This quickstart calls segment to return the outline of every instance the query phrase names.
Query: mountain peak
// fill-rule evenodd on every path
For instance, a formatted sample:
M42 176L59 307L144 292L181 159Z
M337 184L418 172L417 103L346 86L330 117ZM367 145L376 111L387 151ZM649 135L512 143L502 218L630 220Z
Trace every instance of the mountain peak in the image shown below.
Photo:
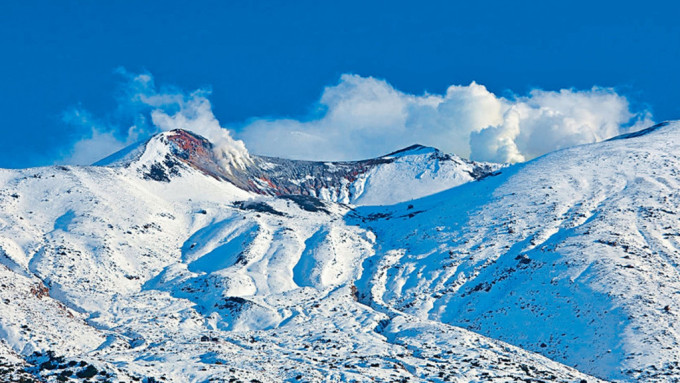
M205 138L189 131L181 129L173 129L175 130L161 132L143 141L138 142L122 149L100 160L93 164L95 166L127 166L145 157L148 160L152 160L156 156L164 156L167 151L161 149L168 148L171 153L181 158L186 159L197 156L208 156L213 144Z
M183 129L174 129L158 133L145 141L134 144L119 151L95 163L96 166L123 166L127 167L134 163L138 163L142 166L152 166L156 163L180 161L207 174L216 178L227 178L228 174L239 168L245 168L250 161L248 153L235 153L239 150L229 150L212 142L199 134Z

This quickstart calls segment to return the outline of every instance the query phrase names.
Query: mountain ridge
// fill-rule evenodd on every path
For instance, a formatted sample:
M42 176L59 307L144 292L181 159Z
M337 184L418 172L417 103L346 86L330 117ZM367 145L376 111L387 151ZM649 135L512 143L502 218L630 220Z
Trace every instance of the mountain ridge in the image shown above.
M224 164L218 160L216 149L206 138L184 130L178 129L158 134L143 143L134 145L95 164L99 166L140 166L144 177L167 183L177 172L176 165L183 163L217 179L229 182L242 189L264 195L306 195L329 201L356 204L370 203L385 204L394 203L406 198L416 198L488 176L500 169L503 165L472 162L453 155L445 154L435 148L415 145L375 158L357 161L344 161L338 162L291 160L273 157L250 155L240 164ZM384 194L390 179L409 172L408 178L429 178L427 188L417 186L425 184L422 180L411 185L408 194L394 195L388 199L380 198L379 194ZM366 197L366 185L380 189ZM408 182L402 177L401 182Z

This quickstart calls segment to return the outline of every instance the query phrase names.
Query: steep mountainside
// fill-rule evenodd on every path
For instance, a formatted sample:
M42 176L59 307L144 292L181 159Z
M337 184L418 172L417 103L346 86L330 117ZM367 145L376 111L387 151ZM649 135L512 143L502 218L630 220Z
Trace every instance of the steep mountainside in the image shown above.
M600 379L623 381L674 381L680 378L677 315L680 306L678 265L680 124L672 123L636 135L556 152L527 163L508 167L471 163L419 145L373 160L350 163L315 163L249 156L224 164L208 141L187 131L170 131L89 167L55 167L0 171L0 376L9 382L29 373L47 381L159 381L186 382L223 381L527 381L594 382Z
M379 238L376 255L363 262L364 273L357 283L361 301L376 307L387 307L417 316L460 326L541 354L594 375L609 379L652 381L678 380L680 355L678 324L680 308L679 239L680 233L680 124L674 122L602 143L558 151L531 162L506 169L499 176L456 188L416 202L387 208L359 208L350 221L367 228Z

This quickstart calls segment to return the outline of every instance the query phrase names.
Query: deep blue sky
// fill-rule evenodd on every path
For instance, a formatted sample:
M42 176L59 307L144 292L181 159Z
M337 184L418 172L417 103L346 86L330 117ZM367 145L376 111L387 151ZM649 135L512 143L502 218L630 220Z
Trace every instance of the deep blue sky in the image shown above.
M448 85L477 81L499 95L509 91L522 94L535 87L549 90L572 87L589 88L594 85L614 87L634 102L648 105L656 121L680 118L680 27L678 2L616 2L482 1L382 2L352 1L194 1L190 2L90 1L0 2L0 130L0 167L19 167L51 164L63 149L84 133L60 121L63 111L78 105L102 115L115 108L115 86L121 79L113 71L121 66L132 72L149 71L159 84L173 84L188 90L210 85L215 113L223 123L236 122L255 116L305 116L325 86L335 84L343 72L383 78L402 91L419 94L425 91L443 92Z

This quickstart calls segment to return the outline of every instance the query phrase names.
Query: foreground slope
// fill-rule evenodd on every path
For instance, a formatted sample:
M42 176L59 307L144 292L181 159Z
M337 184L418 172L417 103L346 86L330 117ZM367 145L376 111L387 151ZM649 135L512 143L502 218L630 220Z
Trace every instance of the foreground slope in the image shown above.
M497 381L555 380L567 382L596 379L541 356L454 326L357 299L366 295L362 282L362 266L382 252L380 242L370 229L346 221L353 208L301 194L275 197L259 194L227 178L249 167L249 158L226 167L216 167L202 139L184 132L167 132L106 162L108 166L0 170L0 340L1 379L13 381L28 373L47 381L105 381L162 380L176 382L233 381Z
M670 123L601 143L562 150L524 164L504 169L501 174L420 200L385 208L360 208L347 220L376 233L376 254L363 262L363 273L357 284L361 301L377 309L394 310L467 329L530 350L605 379L629 381L677 381L680 377L680 336L678 327L680 311L680 123Z

